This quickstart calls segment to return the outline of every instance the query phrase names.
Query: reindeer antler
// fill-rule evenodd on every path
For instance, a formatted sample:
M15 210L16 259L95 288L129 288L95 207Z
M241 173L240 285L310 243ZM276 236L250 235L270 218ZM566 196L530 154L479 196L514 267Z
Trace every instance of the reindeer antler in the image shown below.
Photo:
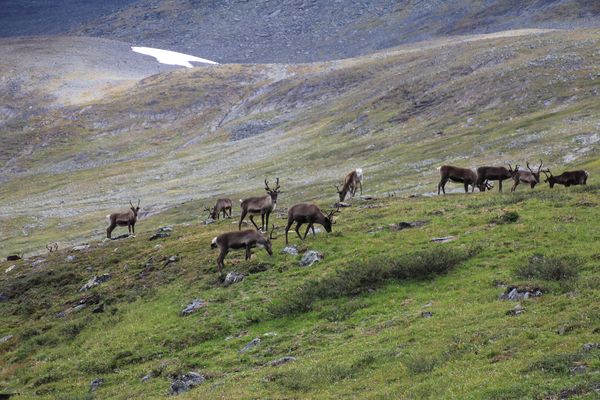
M134 204L130 201L132 200L129 201L131 207L134 208L136 208L132 205Z
M541 170L542 164L543 166L543 162L540 158L540 164L538 168L538 172L537 172L538 174L538 176Z
M273 223L272 225L272 229L270 233L269 238L271 240L275 240L276 238L277 237L273 237L274 230L276 229L275 225Z
M279 183L279 179L277 176L276 181L276 186L274 190L277 191L280 187Z
M270 191L269 184L268 185L268 181L266 178L264 181L265 185L265 189L266 191Z
M138 199L137 207L141 206L140 205L140 199Z

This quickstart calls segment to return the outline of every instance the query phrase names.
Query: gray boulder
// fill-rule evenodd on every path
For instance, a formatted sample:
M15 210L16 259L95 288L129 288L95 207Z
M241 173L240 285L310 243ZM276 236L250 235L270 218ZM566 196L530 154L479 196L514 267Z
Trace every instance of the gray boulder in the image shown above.
M224 286L228 286L242 281L245 277L245 275L237 272L232 271L227 274L223 283Z
M176 377L172 380L170 394L173 395L178 395L184 393L201 384L205 381L205 377L197 372L188 372L188 373Z
M7 342L13 338L15 336L13 335L6 335L8 336L1 337L0 340L0 344L6 343Z
M281 251L282 254L296 255L300 254L298 252L298 249L294 246L285 246Z
M261 339L259 338L255 338L247 344L238 352L243 353L253 348L261 343Z
M431 242L440 243L444 243L453 241L457 239L455 236L448 236L444 237L439 237L433 238L432 237Z
M102 378L97 378L93 380L90 385L90 392L92 392L96 390L102 385L104 384L104 379Z
M323 255L320 252L312 250L307 250L304 254L301 260L300 261L300 265L301 267L305 267L312 266L315 262L319 262L323 259Z
M284 357L271 361L266 365L271 366L276 366L281 365L286 363L291 362L296 360L296 358L292 356L284 356Z
M187 316L192 314L197 311L197 310L206 306L208 304L203 300L199 299L195 299L190 303L181 311L181 315L183 316Z
M95 276L89 280L86 284L79 289L79 292L83 292L88 290L94 287L111 279L113 275L109 274L104 274L99 276Z

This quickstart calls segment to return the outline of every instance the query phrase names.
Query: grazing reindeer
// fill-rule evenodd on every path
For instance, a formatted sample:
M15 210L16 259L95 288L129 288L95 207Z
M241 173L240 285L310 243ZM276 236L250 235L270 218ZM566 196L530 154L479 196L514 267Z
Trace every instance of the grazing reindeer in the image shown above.
M47 244L46 247L49 253L56 252L58 249L58 243L53 243L55 244Z
M535 173L530 167L529 162L526 163L527 167L530 171L518 171L518 166L516 167L512 177L514 182L510 192L515 192L517 184L522 183L529 184L532 190L540 181L540 176L541 168L543 164L542 160L540 160L540 164Z
M274 240L273 233L275 226L273 226L268 239L260 231L252 230L237 231L224 233L214 238L211 243L211 248L213 249L219 247L220 253L217 259L217 265L218 269L224 269L224 259L230 249L240 249L245 248L245 260L249 260L251 256L251 250L253 247L264 248L271 257L273 254L271 240Z
M566 187L573 185L586 185L587 179L589 176L588 172L583 170L571 171L567 171L557 176L553 176L549 169L542 171L546 176L545 182L550 184L549 185L551 189L556 184L560 184Z
M477 181L476 185L481 189L481 185L489 181L499 181L499 192L502 192L502 184L503 180L511 179L515 171L509 164L509 169L502 167L485 166L477 168ZM491 189L491 186L486 186L487 190Z
M297 223L295 230L298 236L301 240L305 239L311 227L314 235L315 233L313 224L317 223L322 225L329 234L332 230L332 225L336 223L333 220L333 216L339 212L339 208L330 212L326 216L317 205L308 203L301 203L295 205L288 210L288 221L285 229L286 245L288 244L288 232L293 223ZM304 223L309 223L303 237L300 235L299 230Z
M223 199L218 199L216 203L212 209L206 207L204 210L209 212L209 217L214 220L218 220L222 211L224 220L227 216L231 217L232 213L232 203L231 199L225 198Z
M111 234L116 226L127 226L128 228L129 234L135 234L135 224L137 220L137 216L140 209L140 200L138 200L138 204L134 207L130 200L130 209L128 212L118 213L113 213L107 216L107 217L111 223L107 229L107 238L111 239Z
M338 185L335 185L337 192L339 196L340 202L344 201L349 192L353 198L356 191L360 185L360 192L362 196L362 190L363 172L362 168L358 168L346 174L341 191Z
M441 179L438 185L438 196L441 190L445 196L445 186L448 181L449 180L453 182L463 183L464 185L465 192L468 193L468 186L472 185L472 192L474 192L475 187L477 184L477 174L470 169L463 168L446 165L439 168ZM484 191L489 184L487 183L483 183L478 187L480 191Z
M268 182L265 178L265 189L268 194L262 197L253 197L241 200L241 217L238 225L238 229L241 230L241 224L247 214L249 214L249 218L257 230L268 230L269 215L275 210L280 187L278 177L276 180L276 186L273 190L268 186ZM261 227L259 228L253 220L253 216L261 214Z

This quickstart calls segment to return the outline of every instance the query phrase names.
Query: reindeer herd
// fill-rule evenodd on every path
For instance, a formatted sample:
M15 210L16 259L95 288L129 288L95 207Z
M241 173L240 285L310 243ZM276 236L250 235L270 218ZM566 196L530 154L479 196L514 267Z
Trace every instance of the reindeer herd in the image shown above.
M519 170L519 165L512 166L508 163L508 169L502 166L485 166L477 168L477 172L467 168L463 168L446 165L439 168L441 178L438 184L438 196L441 190L445 195L445 186L448 181L464 184L465 192L468 192L469 185L472 187L471 191L473 192L476 186L482 193L486 190L491 190L493 186L490 181L499 181L499 191L502 192L502 181L512 179L513 183L511 192L515 191L517 186L521 183L528 185L533 189L540 181L540 174L544 173L546 177L545 182L549 184L550 188L554 188L554 184L560 184L568 187L572 185L586 185L587 179L589 175L587 171L580 170L576 171L567 171L557 177L553 176L549 169L542 170L543 163L541 159L536 171L531 168L528 160L526 164L528 171L523 170Z
M268 180L264 181L267 194L263 196L240 199L241 213L237 231L222 233L211 240L211 248L218 248L220 252L217 261L217 269L224 269L224 259L230 250L245 249L245 259L249 261L252 248L264 248L269 255L273 254L272 245L273 235L276 228L273 223L269 233L269 217L276 208L281 186L277 177L274 188L270 186ZM477 168L476 172L470 169L446 165L439 168L441 180L438 184L438 195L445 192L445 186L448 181L462 183L467 194L470 186L472 193L476 187L482 192L493 189L492 181L499 181L499 191L502 192L502 181L512 179L512 193L520 183L529 185L533 189L540 181L540 174L544 173L546 177L545 181L552 189L556 183L568 187L572 185L585 185L590 174L582 170L565 172L558 176L553 176L549 169L542 170L543 163L541 160L535 171L526 163L528 171L520 170L518 165L508 165L508 169L502 166L485 166ZM329 233L335 223L334 216L339 213L339 207L326 213L313 203L299 203L289 208L287 214L287 223L285 229L285 242L288 246L288 232L295 223L294 229L300 240L305 240L310 230L315 234L314 224L320 224ZM135 234L135 226L140 208L139 199L136 207L130 201L130 210L123 213L114 213L107 216L110 223L106 231L109 239L116 226L127 226L130 234ZM346 174L341 189L339 185L335 186L341 203L349 196L353 197L358 189L362 192L363 172L360 167ZM227 198L219 198L213 207L204 209L213 220L218 220L222 213L223 218L232 218L232 200ZM256 229L241 229L246 216ZM260 228L254 220L254 217L260 215L261 220ZM306 224L304 235L300 234L300 228ZM48 251L54 251L58 248L50 247Z

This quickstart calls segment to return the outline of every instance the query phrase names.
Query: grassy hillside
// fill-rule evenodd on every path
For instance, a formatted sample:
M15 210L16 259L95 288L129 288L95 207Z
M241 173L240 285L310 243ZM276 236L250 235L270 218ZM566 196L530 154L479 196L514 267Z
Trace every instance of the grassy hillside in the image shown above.
M89 250L52 253L32 268L33 259L18 263L10 272L3 272L11 263L2 263L0 277L0 338L11 335L0 347L0 392L20 393L16 398L163 398L168 394L173 377L195 370L207 380L179 398L326 398L595 399L600 388L598 335L600 328L599 287L600 232L597 225L599 185L585 187L525 190L515 194L483 193L411 198L397 197L355 202L338 217L333 234L319 233L302 242L290 236L293 245L322 252L324 260L309 267L299 267L299 256L282 255L283 233L274 241L274 257L256 250L250 262L243 261L243 252L229 254L224 271L215 270L216 253L208 248L212 237L233 227L231 219L207 226L194 222L174 225L170 238L148 241L162 217L153 217L139 224L144 232L131 239L91 243ZM498 299L513 286L543 295L515 302ZM87 291L77 292L90 278L111 273L111 279ZM195 298L206 302L206 306L189 316L181 316L182 308ZM230 270L246 274L244 281L228 286L221 283ZM394 223L424 221L423 226L398 230ZM288 355L294 360L274 367L268 363ZM432 243L432 237L455 236L454 242ZM90 393L90 382L101 377L104 383ZM257 337L261 343L244 352L239 351ZM178 256L177 262L166 262L172 256ZM291 204L286 194L281 202ZM171 220L180 209L172 209Z
M332 197L333 187L350 168L363 167L370 193L426 194L432 192L438 179L436 168L444 162L472 168L484 164L520 163L541 159L555 172L567 168L586 168L594 177L598 170L598 77L599 71L598 30L567 32L522 31L439 40L342 61L293 65L225 65L164 73L145 78L129 90L112 93L90 103L47 111L41 98L31 107L38 112L9 119L0 129L2 172L0 250L3 254L40 252L48 242L57 241L63 246L103 236L106 213L125 207L129 200L141 198L144 215L153 215L185 202L183 220L201 217L200 209L218 195L236 198L262 192L262 179L280 177L289 202ZM6 105L16 100L8 96Z

